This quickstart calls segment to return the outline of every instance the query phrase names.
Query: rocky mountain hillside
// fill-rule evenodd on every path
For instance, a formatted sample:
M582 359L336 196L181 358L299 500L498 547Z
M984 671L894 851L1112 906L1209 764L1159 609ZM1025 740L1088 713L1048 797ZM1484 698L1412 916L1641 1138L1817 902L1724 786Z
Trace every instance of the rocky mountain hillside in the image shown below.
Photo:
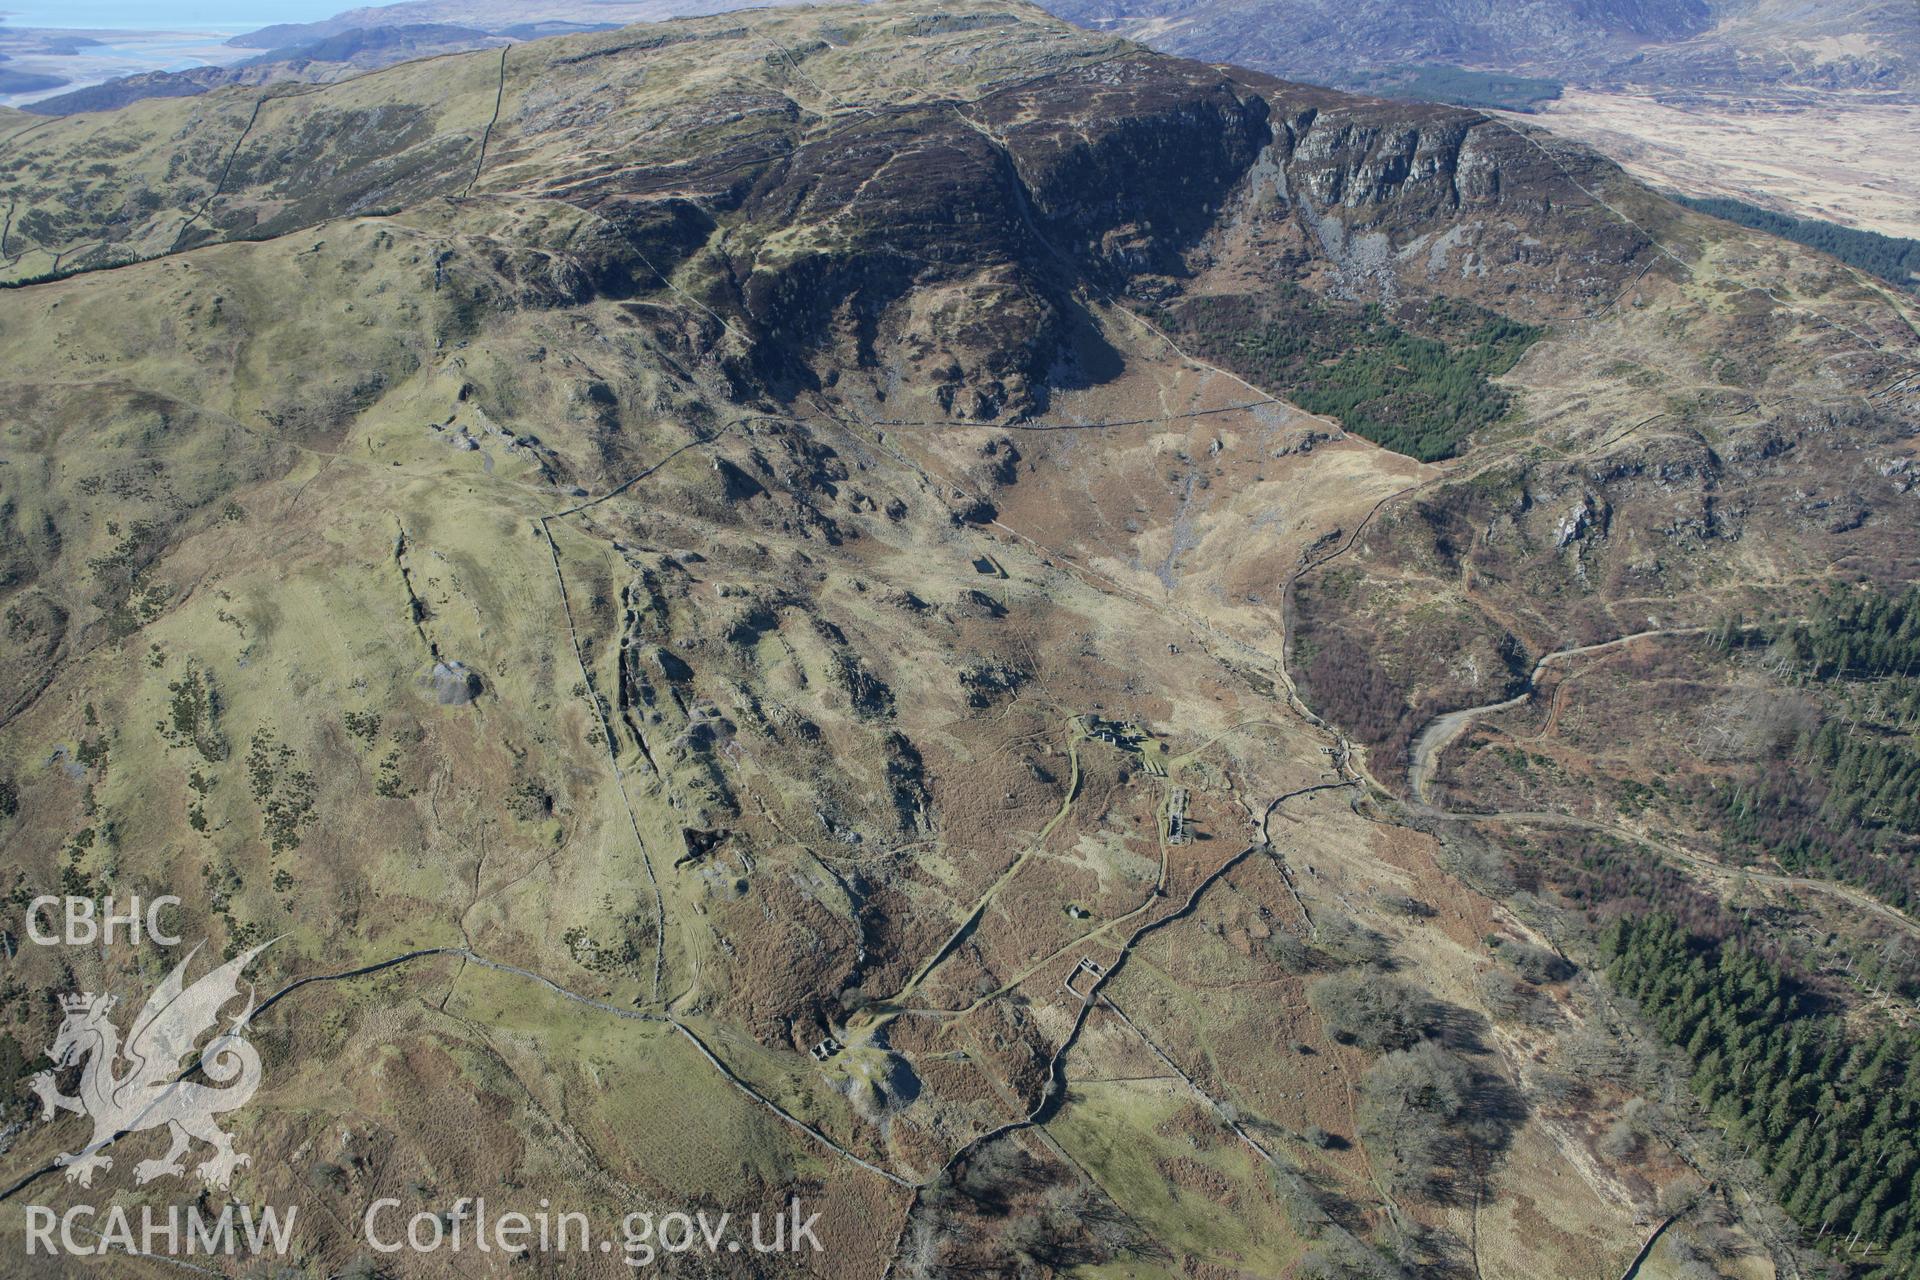
M1897 596L1920 545L1920 344L1912 300L1820 254L1670 205L1595 153L1483 112L1369 99L1152 52L1004 0L734 12L404 63L334 84L235 86L78 117L3 120L0 228L0 834L10 897L175 894L181 935L256 964L261 1091L227 1119L251 1160L219 1195L298 1205L298 1264L326 1274L436 1275L445 1259L373 1255L356 1227L377 1196L432 1215L481 1186L495 1212L762 1212L803 1200L829 1259L698 1258L712 1274L1283 1276L1905 1275L1913 1264L1915 1090L1902 1057L1916 927L1896 893L1905 841ZM139 998L178 960L161 947L21 947L12 932L0 1064L16 1078L0 1185L44 1205L134 1192L152 1132L65 1182L81 1120L20 1127L69 989ZM1723 1077L1782 1070L1762 1041L1823 1062L1822 1088L1782 1087L1755 1118ZM1827 858L1801 844L1852 806L1876 833ZM615 1253L532 1260L558 1275L630 1274ZM138 1194L185 1201L202 1183L160 1178ZM523 1270L509 1255L461 1255L481 1275Z

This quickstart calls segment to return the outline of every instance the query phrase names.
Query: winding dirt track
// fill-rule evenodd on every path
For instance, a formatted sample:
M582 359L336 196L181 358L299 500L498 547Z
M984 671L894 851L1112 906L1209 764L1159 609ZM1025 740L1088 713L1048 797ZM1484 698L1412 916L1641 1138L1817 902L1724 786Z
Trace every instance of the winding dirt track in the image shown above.
M1705 635L1711 628L1702 626L1642 631L1611 640L1552 652L1538 660L1522 693L1502 701L1446 713L1431 720L1414 739L1408 775L1412 811L1429 820L1570 826L1613 836L1653 850L1711 880L1743 875L1751 882L1828 896L1883 919L1920 941L1920 921L1861 890L1830 880L1733 866L1652 837L1621 824L1549 811L1450 811L1433 805L1430 788L1440 756L1477 718L1523 705L1535 696L1539 680L1550 665L1630 645L1644 639Z
M1521 693L1505 700L1443 714L1428 723L1414 740L1408 773L1409 791L1417 804L1431 807L1428 788L1438 757L1472 721L1482 716L1517 707L1529 701L1537 691L1538 682L1549 666L1566 660L1622 648L1644 639L1705 634L1711 628L1697 626L1685 628L1652 629L1626 635L1610 640L1551 652L1538 660Z

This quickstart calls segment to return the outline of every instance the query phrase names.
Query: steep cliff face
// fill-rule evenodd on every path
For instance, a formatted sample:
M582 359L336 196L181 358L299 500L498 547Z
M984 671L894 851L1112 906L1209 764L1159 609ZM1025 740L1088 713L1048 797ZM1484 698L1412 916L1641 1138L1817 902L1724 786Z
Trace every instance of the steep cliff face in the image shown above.
M717 308L739 307L758 335L756 367L777 380L830 378L832 365L917 371L936 380L940 407L957 418L990 419L1038 412L1089 282L1155 304L1222 289L1221 278L1251 272L1273 284L1299 283L1343 302L1395 304L1438 297L1465 299L1532 322L1584 314L1614 296L1652 251L1646 233L1601 209L1599 190L1622 180L1607 161L1467 110L1373 101L1191 63L1140 58L1046 76L975 105L917 109L843 129L830 148L804 147L772 169L740 207L747 224L736 243L777 222L785 229L748 254L734 249L728 285L707 298Z
M1276 86L1273 152L1263 178L1248 191L1254 216L1297 219L1309 252L1328 273L1328 287L1338 296L1390 304L1406 296L1464 297L1532 321L1580 314L1612 295L1643 262L1652 245L1645 231L1604 211L1601 191L1624 186L1616 167L1594 154L1473 111L1346 98L1316 102L1291 86ZM1626 191L1614 196L1646 205L1646 216L1656 222L1666 215Z
M1211 68L1192 63L1125 61L1047 79L989 100L980 111L981 126L1005 148L1022 187L1018 194L1050 235L1118 273L1176 269L1177 253L1208 230L1218 206L1239 183L1270 139L1271 104L1256 90Z
M807 148L774 169L741 207L754 236L779 228L739 269L739 294L714 301L739 306L756 326L760 369L813 379L831 377L833 364L901 371L931 379L940 409L958 418L980 420L1033 413L1046 405L1048 372L1059 360L1089 275L1115 285L1143 272L1184 274L1183 254L1209 232L1215 212L1238 186L1268 141L1266 100L1211 69L1164 61L1128 60L1046 77L976 104L943 104L852 126L825 148Z

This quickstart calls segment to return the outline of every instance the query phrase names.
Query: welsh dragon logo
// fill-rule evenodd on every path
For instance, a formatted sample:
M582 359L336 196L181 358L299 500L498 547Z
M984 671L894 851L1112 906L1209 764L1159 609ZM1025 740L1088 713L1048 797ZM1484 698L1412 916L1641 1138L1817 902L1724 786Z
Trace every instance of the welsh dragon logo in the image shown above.
M163 1158L143 1160L134 1167L137 1184L186 1171L181 1159L195 1139L214 1148L196 1170L214 1188L227 1189L236 1170L251 1158L234 1150L232 1137L215 1124L214 1117L245 1105L258 1088L263 1070L257 1052L241 1035L255 1009L251 994L244 1011L208 1042L195 1061L201 1075L222 1088L191 1081L182 1061L205 1032L216 1029L221 1009L238 996L240 974L269 943L247 951L188 986L184 975L200 948L196 946L148 999L123 1042L110 1014L117 1000L89 993L62 998L65 1017L48 1055L59 1071L85 1059L76 1097L60 1094L53 1070L39 1072L29 1083L43 1103L43 1123L63 1110L90 1117L95 1125L91 1141L79 1151L57 1157L69 1181L90 1187L94 1171L113 1167L101 1149L122 1135L166 1126L172 1142Z

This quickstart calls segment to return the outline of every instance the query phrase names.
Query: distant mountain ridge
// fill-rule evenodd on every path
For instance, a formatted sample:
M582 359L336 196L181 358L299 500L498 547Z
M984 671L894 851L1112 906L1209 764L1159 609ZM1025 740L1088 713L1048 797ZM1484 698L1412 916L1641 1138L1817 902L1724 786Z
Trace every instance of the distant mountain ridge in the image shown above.
M498 0L407 0L399 4L351 9L317 22L276 24L228 39L229 48L263 51L239 62L121 76L28 103L24 109L45 116L114 110L144 99L190 97L228 86L280 82L325 83L410 60L560 35L591 33L633 23L705 16L742 6L733 0L529 0L525 3L503 3ZM60 88L63 79L0 69L0 91L25 93Z
M407 24L392 26L352 28L294 47L277 49L227 66L199 66L176 72L154 72L122 77L29 103L27 110L40 115L60 115L115 110L144 99L196 96L222 87L285 81L323 83L408 60L508 43L510 38L474 28L439 24Z
M148 98L192 98L232 84L266 84L284 80L319 85L410 59L465 52L508 42L512 37L437 23L409 23L395 27L358 27L290 48L277 48L225 67L189 67L184 71L153 71L86 86L34 102L26 108L38 115L76 115L82 111L113 111Z
M1209 59L1229 58L1279 74L1322 80L1373 67L1436 62L1552 76L1584 84L1653 83L1664 87L1726 89L1736 84L1914 91L1920 88L1920 6L1876 0L1849 0L1818 6L1787 0L1483 0L1254 0L1048 0L1047 8L1070 21L1131 36L1168 51Z
M1842 0L1817 6L1798 0L1270 0L1043 0L1042 8L1079 25L1124 35L1171 53L1250 66L1284 77L1363 91L1396 93L1383 71L1408 82L1398 97L1435 92L1418 70L1458 68L1532 76L1600 89L1631 85L1669 93L1804 90L1862 90L1920 96L1920 7L1909 0ZM718 13L747 6L732 0L405 0L398 4L354 8L316 22L273 25L231 38L229 47L263 51L244 64L127 76L31 104L41 115L103 110L148 97L190 96L226 85L288 80L319 82L413 58L559 34ZM1476 95L1439 94L1448 101L1478 102Z
M356 29L424 24L472 26L503 33L513 28L546 28L530 34L547 35L683 17L705 16L745 6L728 0L468 0L405 0L397 4L354 8L313 23L276 24L232 38L227 44L241 48L273 49L320 40ZM770 0L774 5L792 0Z

